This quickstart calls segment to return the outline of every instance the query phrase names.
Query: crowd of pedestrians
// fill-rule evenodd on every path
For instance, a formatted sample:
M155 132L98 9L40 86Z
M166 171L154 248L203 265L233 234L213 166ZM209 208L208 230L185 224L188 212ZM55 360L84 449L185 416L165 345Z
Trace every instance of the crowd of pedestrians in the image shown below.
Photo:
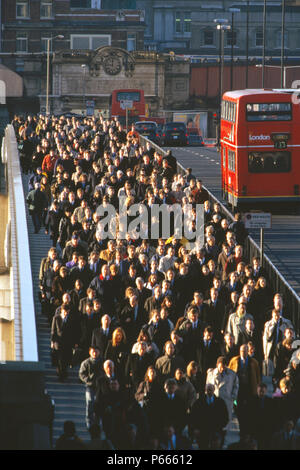
M86 390L86 427L102 448L129 449L219 449L223 447L227 428L234 413L239 421L240 441L231 446L236 449L300 448L297 422L300 415L300 355L295 344L295 330L280 294L272 291L268 277L258 258L246 259L244 245L247 234L239 213L232 222L225 217L219 204L210 202L207 191L189 168L185 175L178 173L175 157L169 152L164 156L147 144L142 146L134 126L127 133L118 121L91 117L47 117L41 116L16 117L12 122L20 145L22 172L30 174L27 201L35 233L44 230L52 239L52 247L41 262L39 275L41 308L51 324L51 356L60 381L67 381L69 366L79 365L79 377ZM127 212L134 203L143 203L151 220L152 205L181 205L183 213L189 210L196 224L196 204L204 204L205 244L190 244L184 237L177 239L172 232L168 238L135 239L129 231L123 239L117 233L115 239L103 238L103 219L98 209L112 204L116 211L116 227L119 219L118 202L121 196L125 196ZM268 396L264 376L272 376L273 396ZM73 436L75 431L71 423L67 423L66 432ZM106 434L105 444L99 437L99 429Z

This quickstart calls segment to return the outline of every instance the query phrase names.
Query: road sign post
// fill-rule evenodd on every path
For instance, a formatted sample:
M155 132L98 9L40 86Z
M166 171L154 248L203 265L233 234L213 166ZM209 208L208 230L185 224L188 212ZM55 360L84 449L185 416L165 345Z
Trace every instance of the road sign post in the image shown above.
M256 212L251 212L244 215L244 220L245 228L250 229L260 229L260 260L261 266L263 266L264 254L264 229L270 229L272 225L271 215L270 213Z
M133 101L131 100L122 100L121 99L120 104L121 109L125 110L126 114L126 131L128 131L128 110L129 110L133 108Z

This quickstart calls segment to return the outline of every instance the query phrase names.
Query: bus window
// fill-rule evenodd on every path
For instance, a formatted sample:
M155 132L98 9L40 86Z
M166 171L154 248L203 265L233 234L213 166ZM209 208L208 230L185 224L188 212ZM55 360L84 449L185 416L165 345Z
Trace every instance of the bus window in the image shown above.
M221 110L221 119L223 119L230 122L235 122L236 118L236 103L231 102L224 100L222 101Z
M291 156L290 152L286 151L284 152L252 152L248 154L248 171L251 173L283 173L291 171Z
M247 121L287 121L292 119L292 112L291 103L283 102L281 103L251 103L246 105L246 113Z
M235 152L231 150L228 150L228 169L233 172L235 172Z

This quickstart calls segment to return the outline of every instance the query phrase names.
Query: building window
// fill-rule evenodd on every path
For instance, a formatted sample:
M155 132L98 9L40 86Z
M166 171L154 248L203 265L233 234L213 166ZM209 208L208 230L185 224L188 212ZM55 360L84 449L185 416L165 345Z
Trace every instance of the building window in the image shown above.
M191 31L191 13L186 11L184 12L176 11L175 14L175 32L178 33L190 33Z
M41 48L42 52L47 52L48 43L48 39L51 39L51 37L47 38L49 37L42 37L41 40ZM50 40L49 45L49 51L52 52L52 42L54 41Z
M40 11L40 18L52 18L53 16L53 4L52 0L41 0Z
M262 47L263 45L263 31L257 31L255 37L255 43L256 47Z
M175 31L176 33L180 33L181 31L181 12L178 12L178 10L175 14Z
M186 32L190 33L191 31L191 13L189 12L184 12L184 32Z
M277 33L276 38L276 47L281 49L282 45L281 43L282 33L280 29ZM288 48L288 33L289 32L285 31L284 36L284 47L287 48Z
M127 50L128 52L135 51L136 49L136 34L134 33L127 33Z
M111 35L71 35L71 49L89 49L94 50L100 47L104 46L111 45Z
M28 0L18 0L16 3L16 18L29 18L29 4Z
M28 37L27 33L21 32L17 32L16 35L16 52L27 52L28 50Z
M237 44L237 32L231 30L227 32L227 46L236 46Z
M18 72L23 72L24 70L24 59L17 58L16 61L15 71Z
M204 37L203 41L205 46L209 46L214 45L214 32L211 30L207 30L205 31L204 32Z
M90 9L91 7L91 0L70 0L70 8L79 9Z

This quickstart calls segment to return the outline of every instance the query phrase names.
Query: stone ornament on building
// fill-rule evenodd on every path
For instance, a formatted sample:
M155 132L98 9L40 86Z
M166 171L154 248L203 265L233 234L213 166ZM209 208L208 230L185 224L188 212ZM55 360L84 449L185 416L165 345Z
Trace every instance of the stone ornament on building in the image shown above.
M90 70L90 75L93 77L99 77L101 68L103 68L104 72L108 75L116 76L124 69L125 76L129 78L132 77L135 66L135 62L131 54L125 50L120 48L116 48L105 46L96 50L94 55L91 60L89 68Z

